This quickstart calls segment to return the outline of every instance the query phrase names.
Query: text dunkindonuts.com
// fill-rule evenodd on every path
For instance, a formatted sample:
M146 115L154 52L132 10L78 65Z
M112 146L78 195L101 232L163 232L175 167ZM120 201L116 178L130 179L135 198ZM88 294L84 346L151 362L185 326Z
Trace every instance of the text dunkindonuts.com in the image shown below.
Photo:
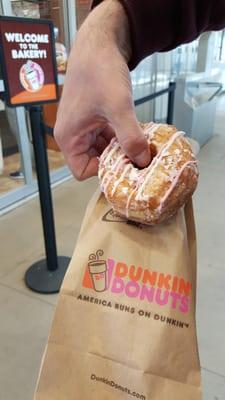
M123 262L118 262L111 258L109 259L92 263L86 269L82 284L84 288L92 289L96 292L102 292L109 291L114 294L123 294L130 298L137 298L143 301L156 304L160 306L166 306L176 310L182 313L186 313L190 310L191 291L192 287L191 283L180 277L162 273L139 266L137 267L133 265L130 266Z

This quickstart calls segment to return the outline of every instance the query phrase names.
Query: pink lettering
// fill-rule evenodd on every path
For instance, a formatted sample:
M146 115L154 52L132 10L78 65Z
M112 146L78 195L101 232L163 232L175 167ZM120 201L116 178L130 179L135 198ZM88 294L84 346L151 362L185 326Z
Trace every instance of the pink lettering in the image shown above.
M139 293L140 289L140 287L138 283L133 281L129 281L131 282L128 282L125 288L125 292L127 296L132 297L137 297Z
M114 278L112 284L111 291L114 293L122 293L124 289L124 283L122 279L120 278Z
M126 264L124 263L118 262L120 263L117 263L115 272L115 276L122 278L126 276L128 273L128 268Z
M115 263L114 259L108 259L107 262L107 289L111 286L110 285L112 277L113 271L115 264Z
M175 309L177 308L177 301L181 299L181 296L179 294L172 292L170 292L170 296L171 296L173 300L172 301L172 308Z
M140 296L140 299L143 300L144 300L146 297L149 302L153 302L155 292L155 288L151 287L146 287L148 286L144 285L143 284Z
M157 304L161 305L162 306L167 304L168 302L169 296L169 292L167 291L162 291L161 289L157 289L156 294L156 300ZM163 293L163 298L161 298L161 296Z
M182 298L181 296L181 303L180 308L179 308L182 313L187 313L189 310L189 298L187 296L183 296Z

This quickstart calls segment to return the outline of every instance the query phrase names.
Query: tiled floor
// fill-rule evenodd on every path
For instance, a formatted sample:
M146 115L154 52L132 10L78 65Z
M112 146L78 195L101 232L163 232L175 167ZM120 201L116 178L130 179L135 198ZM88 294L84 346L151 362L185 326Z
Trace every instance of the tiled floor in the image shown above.
M44 256L41 222L38 199L35 199L0 218L0 252L1 256L0 267L0 400L31 400L34 390L42 355L48 334L58 295L39 295L27 289L24 282L24 273L31 264ZM54 201L56 228L58 247L58 254L71 256L72 254L84 212L88 201L96 187L96 179L77 184L73 179L54 189Z
M10 178L9 174L18 170L21 169L21 162L19 152L4 158L3 166L3 170L0 174L0 195L23 186L24 184L24 179L17 180ZM48 150L48 158L50 171L57 169L65 165L65 161L63 156L61 152L56 151L52 150ZM35 179L35 171L33 175Z
M37 295L27 289L23 281L24 273L29 265L44 256L38 200L36 199L0 218L0 252L1 256L0 271L0 400L31 400L35 385L43 351L46 341L57 298L56 294L48 296ZM225 400L225 295L225 212L224 208L225 198L225 133L222 129L225 125L224 102L222 98L218 107L218 117L214 137L202 150L200 154L200 162L201 176L199 188L195 198L195 207L198 236L199 261L198 280L198 307L197 311L199 342L204 388L204 400ZM59 254L71 256L73 250L80 225L86 205L96 185L96 179L82 183L77 183L72 180L65 183L54 190L54 200Z
M195 210L198 238L198 304L197 311L198 333L204 388L204 400L225 400L225 394L225 315L224 311L225 303L225 247L224 243L225 237L225 179L224 181L225 172L225 99L221 98L218 104L216 125L215 126L215 134L211 140L204 146L200 153L200 183L195 198Z

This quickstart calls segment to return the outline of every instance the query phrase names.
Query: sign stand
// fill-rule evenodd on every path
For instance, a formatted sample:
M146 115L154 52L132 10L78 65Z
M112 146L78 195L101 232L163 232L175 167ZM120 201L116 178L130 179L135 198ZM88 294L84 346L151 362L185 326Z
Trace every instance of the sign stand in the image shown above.
M31 125L33 143L38 183L44 235L46 255L46 259L41 260L33 264L27 271L25 275L25 281L27 286L34 291L47 294L59 292L61 285L63 279L70 260L68 257L61 256L57 256L54 220L52 202L47 154L45 144L44 129L42 119L42 106L31 106L29 109Z

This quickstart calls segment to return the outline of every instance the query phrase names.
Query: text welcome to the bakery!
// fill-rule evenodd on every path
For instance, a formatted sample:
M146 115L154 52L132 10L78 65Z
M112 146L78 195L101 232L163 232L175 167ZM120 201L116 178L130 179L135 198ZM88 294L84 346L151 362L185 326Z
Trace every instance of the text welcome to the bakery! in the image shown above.
M5 32L5 38L7 42L15 44L15 48L11 48L11 55L12 59L40 59L47 58L47 49L40 49L39 46L41 44L49 44L49 35L47 34L25 33L25 34L17 32Z

